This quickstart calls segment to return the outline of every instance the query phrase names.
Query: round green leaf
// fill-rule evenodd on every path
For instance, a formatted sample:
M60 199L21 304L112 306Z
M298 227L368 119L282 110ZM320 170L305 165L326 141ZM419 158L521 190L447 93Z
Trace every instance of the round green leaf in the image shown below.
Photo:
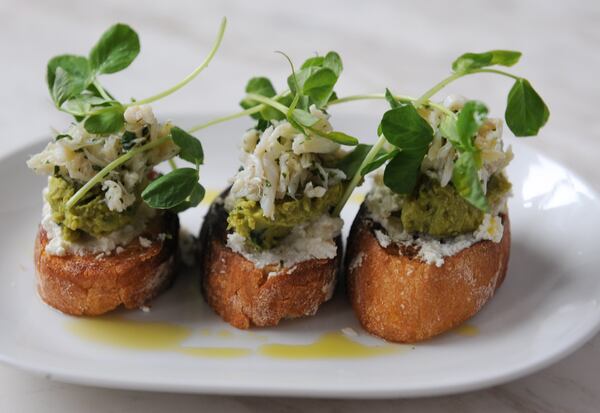
M473 152L464 152L459 157L454 164L452 182L455 188L460 195L471 204L480 210L487 211L490 209L478 175L477 161Z
M518 51L502 50L493 50L488 52L478 53L465 53L455 60L452 64L453 71L458 72L481 68L484 67L496 65L508 66L512 66L518 62L522 54Z
M433 138L433 130L426 120L422 118L412 104L406 104L385 112L381 121L381 130L386 139L391 143L405 151L422 151L428 147Z
M465 104L458 115L456 123L456 130L463 148L468 149L473 149L473 137L477 132L487 117L488 109L482 102L472 100L465 103Z
M388 163L385 168L383 179L385 185L395 192L401 194L410 194L415 187L420 173L420 166L424 156L424 154L401 151L396 154Z
M171 212L179 213L191 208L195 207L201 202L205 195L205 189L201 184L197 182L190 196L186 200L179 204L174 207L170 208Z
M549 109L543 100L526 79L519 78L514 84L509 93L507 101L507 107L505 113L505 118L508 126L515 135L521 137L537 135L540 128L545 125L549 117Z
M53 58L48 62L46 75L48 87L51 95L55 103L59 106L67 100L83 92L89 84L91 80L91 73L88 60L84 56L66 55L61 55Z
M90 133L101 135L103 135L120 132L124 125L124 107L119 104L114 106L107 107L98 111L87 118L84 123L84 128Z
M180 149L179 156L182 159L194 164L202 164L203 162L204 155L202 146L199 140L190 134L177 127L173 127L171 130L171 135L174 142Z
M137 33L127 25L119 23L111 27L103 34L98 42L91 51L89 57L91 67L96 73L103 74L108 74L117 72L129 66L139 53L140 49L140 43Z
M169 209L178 205L187 200L195 189L198 181L198 170L191 168L180 168L174 170L169 173L158 178L149 184L142 193L142 198L150 207L158 209Z

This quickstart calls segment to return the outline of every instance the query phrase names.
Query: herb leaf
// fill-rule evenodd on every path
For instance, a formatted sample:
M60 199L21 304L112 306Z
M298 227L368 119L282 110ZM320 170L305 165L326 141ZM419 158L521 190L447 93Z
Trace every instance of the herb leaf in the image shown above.
M335 73L338 78L343 70L343 64L341 58L338 53L333 51L329 51L325 57L322 64L323 66L330 69Z
M466 53L457 58L452 64L452 70L455 72L461 72L495 65L512 66L518 62L522 54L518 51L502 50L493 50L481 53Z
M137 138L136 134L130 131L125 131L121 137L121 142L122 148L126 151L130 150L135 144L135 139Z
M313 57L304 62L299 71L290 75L287 80L288 85L292 94L300 94L308 97L309 101L304 105L299 106L307 108L310 104L314 104L319 108L323 108L332 98L334 94L333 89L343 69L343 65L340 56L334 52L330 52L324 57Z
M382 132L387 141L401 149L388 163L384 172L384 184L395 192L403 194L410 193L416 185L420 171L420 166L423 159L433 138L433 129L419 114L412 104L405 104L389 110L384 114L380 124Z
M276 92L271 82L268 78L264 77L252 77L248 82L245 89L245 93L251 93L260 95L268 97L272 97L276 95ZM245 109L249 109L256 106L261 103L249 99L245 99L240 102L240 106ZM251 115L254 119L259 119L262 117L260 113L256 113Z
M385 112L381 121L381 130L386 139L392 144L400 148L404 151L421 151L426 150L433 137L433 130L427 121L421 117L415 108L412 104L405 104Z
M400 151L388 162L385 169L383 178L384 184L397 193L402 194L408 194L412 192L416 185L420 172L420 167L424 154L421 155L422 152Z
M199 165L203 163L204 155L202 146L200 142L197 138L186 132L178 127L173 127L171 130L171 135L174 142L180 149L179 156L180 158L196 165Z
M400 106L400 104L388 88L386 88L385 93L385 97L386 101L391 105L389 106L393 109L396 108Z
M198 184L198 171L193 168L178 168L156 179L149 184L142 193L142 198L150 207L158 209L170 209L180 204L188 199Z
M358 145L359 141L357 138L340 131L323 132L319 131L314 131L318 136L326 138L332 141L343 145L354 146Z
M123 128L125 120L124 119L124 114L125 108L119 104L107 107L99 110L88 117L84 123L84 128L90 133L102 135L105 134L117 133Z
M474 150L473 137L477 132L485 120L488 113L488 108L481 102L472 100L465 103L465 104L459 113L456 122L456 130L463 150Z
M537 135L539 129L545 125L549 117L550 112L547 106L539 95L526 79L519 78L514 84L509 93L507 101L507 107L505 113L505 118L508 126L515 135L519 137L532 136Z
M459 195L480 210L489 211L489 205L484 193L478 174L478 163L476 158L477 154L473 152L463 152L455 162L452 177L452 182Z
M309 112L301 109L294 109L290 117L300 125L304 127L313 127L317 123L318 123L320 119Z
M124 69L130 65L140 52L140 43L137 33L127 25L119 23L112 26L103 34L98 42L91 51L89 57L90 64L93 71L99 74L108 74L117 72Z
M52 98L56 105L59 106L67 100L81 93L89 84L91 80L91 73L88 61L85 57L72 55L62 55L52 58L47 65L47 75L46 73L48 87Z
M189 196L186 200L175 206L169 209L171 212L178 213L182 212L187 209L195 207L201 202L205 195L205 189L200 183L196 182L196 184L193 189Z

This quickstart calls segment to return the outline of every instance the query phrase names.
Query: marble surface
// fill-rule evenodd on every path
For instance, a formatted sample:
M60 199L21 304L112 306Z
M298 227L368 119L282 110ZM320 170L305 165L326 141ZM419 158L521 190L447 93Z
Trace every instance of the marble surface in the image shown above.
M522 62L515 70L531 79L551 107L552 117L541 138L532 141L536 147L574 168L600 191L600 174L596 166L600 148L600 124L597 76L600 71L600 3L593 1L567 2L527 1L456 1L431 0L426 2L364 1L327 2L307 0L301 2L267 1L166 1L162 2L106 0L92 2L57 0L0 0L0 87L2 99L0 118L4 136L0 150L2 156L48 133L50 127L60 128L69 120L52 108L43 79L48 58L63 52L85 53L104 29L119 19L136 27L142 39L142 54L126 73L108 76L102 81L121 97L144 97L169 86L196 65L209 48L221 16L229 17L229 31L215 62L191 86L155 105L159 114L229 113L235 110L246 80L252 75L265 74L279 80L288 67L273 50L285 50L296 62L316 51L338 50L345 61L345 71L337 91L340 95L380 91L385 85L400 93L419 94L448 73L450 61L464 51L478 51L493 48L514 48L524 51ZM499 387L456 396L409 400L357 401L179 395L98 389L57 383L0 365L0 412L74 412L94 410L100 412L161 412L173 408L182 413L200 410L281 412L308 411L398 411L403 408L421 412L596 412L600 410L600 335L574 354L537 374ZM502 113L509 81L481 76L459 81L446 90L488 101L492 113ZM377 115L382 106L357 102L335 111L365 111Z

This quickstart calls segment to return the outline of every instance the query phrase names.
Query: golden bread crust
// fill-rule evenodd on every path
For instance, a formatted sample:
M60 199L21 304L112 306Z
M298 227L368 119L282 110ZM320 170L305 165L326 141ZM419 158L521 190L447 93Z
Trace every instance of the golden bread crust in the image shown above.
M452 256L446 257L443 265L426 264L417 258L399 254L399 249L394 243L386 248L381 247L373 232L373 221L366 217L366 209L363 205L353 223L349 237L345 264L349 299L362 326L371 333L393 342L416 342L428 339L458 326L477 313L492 296L505 278L509 258L510 244L510 223L507 215L503 216L504 231L502 240L498 243L490 241L480 241Z
M103 314L122 305L128 309L137 309L171 285L175 275L176 257L178 241L179 223L176 214L167 213L159 215L150 222L147 229L140 235L152 241L150 247L142 247L137 236L128 244L123 246L124 250L118 254L100 256L96 254L81 255L69 254L62 256L50 255L45 250L48 240L45 230L40 226L35 243L34 257L39 295L49 305L67 314L91 316ZM167 238L161 241L157 236L161 233L167 234Z
M330 299L334 289L341 260L341 239L337 238L338 253L334 259L314 259L301 262L269 278L269 272L274 271L274 267L256 268L253 263L226 246L227 228L227 214L222 205L214 202L205 218L200 235L200 262L202 274L202 288L205 299L215 312L231 325L241 329L247 329L253 326L275 326L283 319L314 315L321 304Z

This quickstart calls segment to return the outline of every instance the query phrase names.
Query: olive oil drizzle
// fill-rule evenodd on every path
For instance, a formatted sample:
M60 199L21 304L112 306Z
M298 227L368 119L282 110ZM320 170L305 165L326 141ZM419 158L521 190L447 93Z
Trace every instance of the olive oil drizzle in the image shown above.
M151 351L170 351L193 357L206 358L238 358L256 354L270 358L296 360L325 359L358 359L397 354L407 350L408 346L387 343L375 345L366 345L348 337L340 332L325 333L310 344L283 344L266 342L266 336L250 332L243 333L250 339L261 342L256 348L250 347L222 346L215 347L187 346L182 344L195 333L191 328L167 322L150 322L129 320L121 317L110 316L94 318L81 318L67 321L66 329L79 338L96 343L134 350ZM213 337L223 340L234 340L238 335L226 329L212 330L204 328L197 331L202 337Z

